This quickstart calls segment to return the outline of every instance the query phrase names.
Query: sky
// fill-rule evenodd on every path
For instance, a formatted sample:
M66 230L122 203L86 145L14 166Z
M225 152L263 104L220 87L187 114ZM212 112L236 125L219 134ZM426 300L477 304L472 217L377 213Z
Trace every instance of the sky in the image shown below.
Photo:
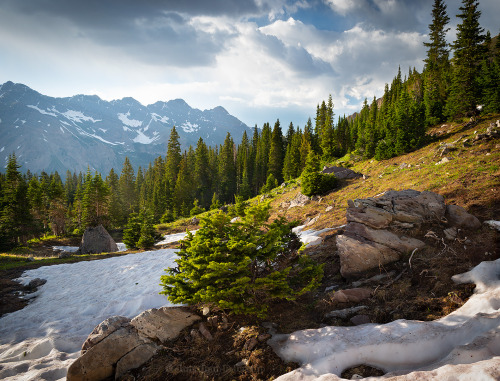
M0 5L0 83L11 81L24 84L45 95L63 97L79 94L96 95L107 101L131 96L145 105L160 101L182 98L193 108L206 109L222 106L249 126L280 120L281 124L303 127L309 117L314 118L317 104L332 95L335 115L351 114L359 110L364 99L382 96L385 83L391 83L400 64L403 74L412 66L421 71L426 52L423 42L427 41L433 0L189 0L1 0ZM480 0L481 25L494 36L499 33L500 0ZM460 0L447 0L450 30L446 38L451 42L455 39Z

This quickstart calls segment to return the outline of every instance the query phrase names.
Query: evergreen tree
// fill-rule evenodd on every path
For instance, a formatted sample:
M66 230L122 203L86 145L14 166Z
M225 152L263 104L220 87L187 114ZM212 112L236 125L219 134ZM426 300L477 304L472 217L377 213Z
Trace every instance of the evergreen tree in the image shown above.
M202 219L201 227L195 235L189 234L182 244L176 269L167 269L167 274L161 277L162 293L168 296L169 300L174 303L212 303L223 309L227 309L235 313L254 314L264 318L270 302L277 299L293 300L298 296L317 287L322 279L322 268L303 256L293 256L293 246L296 237L291 231L293 226L282 218L268 224L269 212L269 205L258 205L247 209L244 219L240 222L230 223L230 218L227 214L221 213ZM298 281L302 284L296 288L291 285Z
M209 151L201 136L198 141L195 154L194 183L196 187L195 197L199 200L200 204L203 208L209 207L211 199L213 174L209 165Z
M234 149L234 143L229 132L227 134L225 140L220 152L219 159L219 168L218 173L220 196L222 203L233 203L234 197L236 194L237 183L236 185L236 171Z
M337 184L337 180L335 176L331 174L324 174L319 172L320 166L319 158L311 151L308 156L304 170L301 176L302 177L301 192L305 195L309 196L323 194L333 189Z
M173 206L174 213L177 218L184 217L189 215L189 210L191 209L193 200L193 190L192 183L188 169L187 155L181 161L180 168L174 190L173 201L174 199Z
M481 93L478 81L480 77L480 65L485 49L483 43L485 36L483 35L484 29L480 27L479 20L481 12L478 8L480 4L475 0L462 0L463 5L459 8L461 12L457 17L462 18L462 23L457 26L457 38L453 44L454 53L453 62L453 76L451 89L447 104L447 114L449 117L462 116L475 110L479 102Z
M154 247L155 237L155 230L153 224L153 215L150 211L142 210L140 218L142 223L141 225L139 238L137 242L137 247L144 249L148 249Z
M283 174L282 176L284 154L283 149L283 137L279 119L275 123L271 137L271 143L269 153L269 158L268 171L270 175L271 173L278 183L282 183L283 179Z
M177 180L177 176L179 171L182 158L179 139L180 139L175 127L173 125L170 135L168 143L167 153L166 160L166 174L167 178L171 184L175 184Z
M0 248L9 249L19 244L26 244L29 235L32 231L33 227L33 221L29 210L28 193L28 187L21 175L19 171L20 165L18 165L16 156L13 154L8 157L5 179L2 183L1 193L0 214Z
M126 157L123 165L119 180L119 186L120 200L122 207L123 216L124 220L123 222L127 220L129 215L134 211L135 211L138 203L138 196L136 192L135 183L135 176L133 168L128 157Z
M138 248L137 243L141 236L141 217L136 213L134 212L129 215L128 221L123 233L123 241L128 249Z
M424 42L424 45L428 48L425 63L425 88L424 92L426 125L432 125L444 121L444 110L447 93L447 74L450 70L449 61L449 50L447 49L446 34L449 28L445 28L449 21L449 18L446 11L446 4L441 0L435 0L432 12L432 22L429 26L429 32L430 42Z
M89 170L86 178L85 187L83 194L82 205L82 221L85 227L92 226L97 226L101 224L106 226L109 220L109 196L110 192L109 188L102 179L100 174L96 172L93 178Z
M110 225L115 228L122 226L123 220L122 208L120 200L119 183L119 179L116 173L112 167L106 179L106 183L109 188L110 192L109 205L109 209Z

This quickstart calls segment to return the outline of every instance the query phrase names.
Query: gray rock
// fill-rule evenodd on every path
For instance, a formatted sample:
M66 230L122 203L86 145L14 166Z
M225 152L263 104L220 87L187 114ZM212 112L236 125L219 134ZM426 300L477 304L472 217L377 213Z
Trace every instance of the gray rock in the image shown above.
M357 303L366 299L370 298L372 294L371 290L367 288L354 288L348 289L341 290L334 292L331 298L333 302L347 303L352 302Z
M118 252L118 247L113 239L102 225L95 227L90 227L86 229L83 235L80 247L81 254L93 254L105 252Z
M112 316L99 324L99 325L95 327L82 346L81 352L83 354L88 350L117 330L128 326L130 322L130 319L122 316Z
M451 225L457 227L469 229L478 229L481 225L480 221L474 216L468 213L465 209L460 206L456 205L448 205L446 208L446 217Z
M350 179L359 178L363 177L363 175L352 170L348 168L332 166L333 167L327 167L325 166L322 171L322 173L327 174L334 174L336 178L341 179Z
M404 236L399 236L394 233L387 230L379 230L370 228L362 224L352 222L347 225L344 234L353 238L362 237L368 240L388 247L404 254L410 252L416 248L420 249L424 247L425 243L417 239Z
M299 206L303 206L307 205L310 201L310 198L307 196L299 192L295 198L290 201L289 209L295 207Z
M400 259L400 253L388 247L365 239L360 237L354 238L344 235L339 235L336 240L338 252L340 258L341 270L341 275L346 278L351 278L359 276L363 272Z
M116 365L120 359L137 347L146 343L151 343L148 339L139 336L133 327L130 326L118 329L89 349L68 368L67 381L94 381L103 380L110 377L114 377Z
M337 318L344 319L350 316L363 310L369 308L366 306L354 306L356 307L347 308L345 309L332 311L326 314L325 313L325 318Z
M128 371L139 367L146 363L150 359L158 352L159 348L160 347L153 343L146 343L138 346L117 361L115 375L115 380L116 380L123 376Z
M48 281L46 279L36 278L32 280L31 280L27 286L27 288L34 290L43 285Z
M360 325L367 324L371 323L369 316L365 315L356 315L350 319L350 322L355 325Z
M328 206L325 210L325 212L328 212L333 210L334 209L333 206Z
M65 251L60 251L62 252L58 253L58 258L60 259L67 258L71 256L72 256L73 253Z
M390 224L394 216L389 212L385 210L372 207L361 207L353 208L351 207L347 209L346 216L348 222L355 222L362 223L368 226L376 229L387 228Z
M201 222L200 221L197 217L193 217L190 221L190 224L193 225L197 225Z
M445 229L443 232L445 236L445 239L452 241L453 240L457 237L457 228L453 227L452 227Z
M130 324L141 334L152 339L156 339L162 342L176 338L183 329L190 326L196 321L201 319L200 317L181 307L163 307L159 309L152 309L145 311L133 319Z

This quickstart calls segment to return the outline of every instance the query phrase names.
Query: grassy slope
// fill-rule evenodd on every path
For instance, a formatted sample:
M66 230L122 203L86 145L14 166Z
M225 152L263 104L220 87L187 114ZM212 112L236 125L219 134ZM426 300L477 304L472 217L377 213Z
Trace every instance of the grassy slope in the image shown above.
M431 129L428 133L440 135L434 142L414 152L391 159L382 161L370 160L360 161L352 165L351 169L366 175L367 179L357 179L344 181L340 188L324 196L320 201L312 202L302 208L285 209L280 207L282 203L293 199L301 189L297 188L277 196L272 202L275 213L284 215L288 218L302 220L322 214L317 222L309 227L316 229L338 226L345 223L345 214L348 199L372 197L387 190L415 189L420 191L429 190L443 195L447 204L461 205L482 220L499 219L500 215L500 143L498 139L487 141L483 140L469 147L464 147L462 141L466 138L474 139L475 133L484 133L491 122L500 119L500 114L485 117L475 127L465 128L466 123L456 124L447 124ZM456 150L445 155L453 159L447 163L435 165L441 158L437 149L441 144L454 142L460 139ZM325 213L325 207L334 206L332 211Z

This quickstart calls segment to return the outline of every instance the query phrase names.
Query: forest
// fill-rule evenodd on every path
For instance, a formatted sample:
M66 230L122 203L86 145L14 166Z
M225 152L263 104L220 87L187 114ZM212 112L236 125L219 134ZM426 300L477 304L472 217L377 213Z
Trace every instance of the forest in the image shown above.
M410 152L427 143L427 127L451 120L475 116L477 106L481 104L483 113L500 112L500 39L491 37L479 24L480 12L476 1L464 0L460 11L456 39L451 45L445 41L449 20L443 0L434 0L425 64L421 73L412 67L404 77L400 68L390 84L386 84L383 96L370 102L366 98L359 113L349 116L335 116L332 96L317 105L314 124L310 118L302 128L291 123L285 128L278 119L271 128L270 122L244 133L241 142L235 142L228 133L222 146L210 147L200 138L195 146L182 151L176 129L172 127L164 158L160 155L146 168L134 168L127 158L119 172L112 169L107 175L96 172L76 173L66 172L64 181L59 173L22 173L15 154L10 154L5 173L0 174L0 245L3 250L26 244L28 239L52 233L56 235L81 234L86 227L102 224L109 229L122 229L133 219L138 223L164 223L236 202L236 197L243 200L265 193L282 183L301 176L308 157L315 157L323 163L330 163L347 155L383 160Z

